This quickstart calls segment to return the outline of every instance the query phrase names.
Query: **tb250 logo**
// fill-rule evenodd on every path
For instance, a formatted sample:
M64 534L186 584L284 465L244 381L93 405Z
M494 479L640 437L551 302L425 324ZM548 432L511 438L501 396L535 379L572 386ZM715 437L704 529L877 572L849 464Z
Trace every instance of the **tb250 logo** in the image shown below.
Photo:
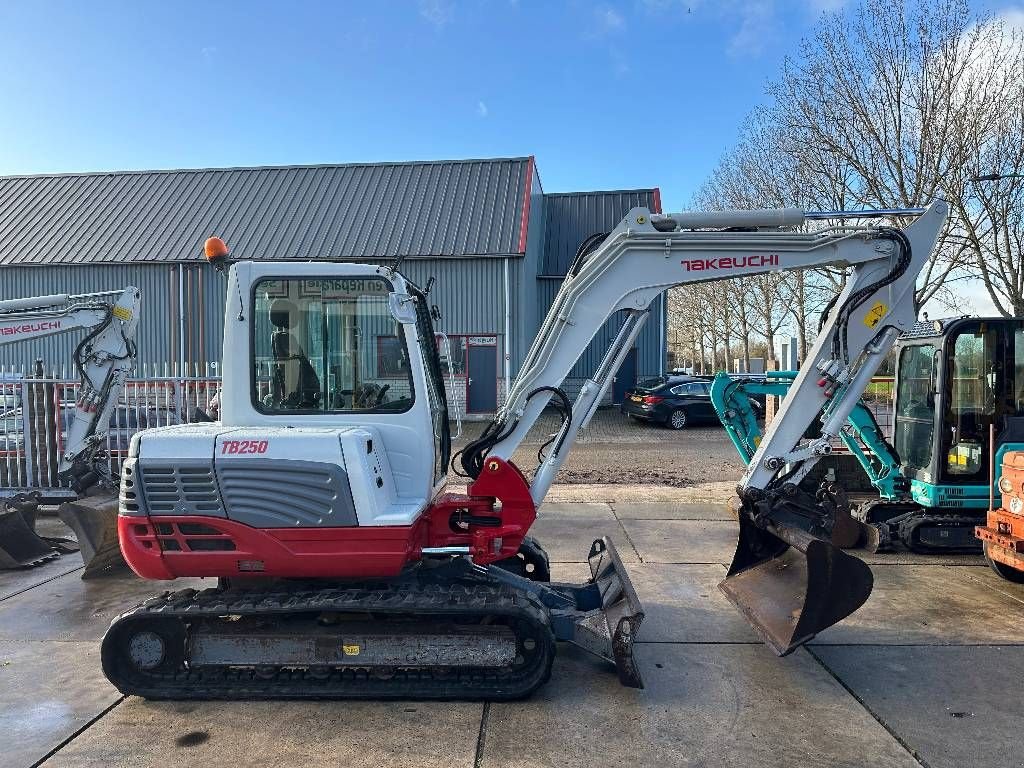
M267 452L269 445L269 441L265 440L225 440L222 444L222 455L227 454L263 454Z

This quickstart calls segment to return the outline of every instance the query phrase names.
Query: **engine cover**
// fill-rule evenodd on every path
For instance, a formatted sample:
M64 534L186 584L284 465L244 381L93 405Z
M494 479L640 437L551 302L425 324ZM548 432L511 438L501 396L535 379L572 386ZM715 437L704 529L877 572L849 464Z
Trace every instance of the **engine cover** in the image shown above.
M217 424L201 425L192 424L149 430L141 435L124 467L120 514L128 516L197 516L226 518L255 528L307 528L410 523L425 505L397 500L391 475L376 429L362 427L340 428L227 428Z

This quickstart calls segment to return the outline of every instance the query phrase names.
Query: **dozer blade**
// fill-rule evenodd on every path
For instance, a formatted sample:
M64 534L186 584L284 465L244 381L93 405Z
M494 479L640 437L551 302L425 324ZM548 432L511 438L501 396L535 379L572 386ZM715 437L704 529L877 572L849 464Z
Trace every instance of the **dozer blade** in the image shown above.
M0 512L0 569L5 570L19 569L35 566L60 556L47 542L37 535L33 529L34 509L27 506L20 499L3 505L5 511Z
M641 676L633 655L633 646L636 633L644 617L644 612L616 549L607 536L594 541L588 557L592 578L589 588L595 588L598 605L588 605L586 587L577 594L577 602L584 610L591 609L585 616L576 621L572 642L601 657L614 663L621 683L627 687L643 688Z
M727 577L720 585L727 598L735 605L769 646L780 656L787 655L822 631L854 612L866 601L872 590L873 580L870 568L860 559L846 554L832 544L798 528L769 524L770 530L760 529L741 510L739 543Z
M117 528L117 498L109 495L95 495L62 504L57 511L60 519L73 530L78 541L85 566L81 579L89 579L113 568L126 565L120 550Z

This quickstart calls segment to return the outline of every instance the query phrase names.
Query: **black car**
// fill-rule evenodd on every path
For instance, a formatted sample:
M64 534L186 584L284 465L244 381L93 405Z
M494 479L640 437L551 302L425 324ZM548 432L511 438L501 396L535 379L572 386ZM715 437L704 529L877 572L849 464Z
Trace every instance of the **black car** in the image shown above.
M662 423L671 429L681 429L698 422L719 422L710 399L708 380L690 376L668 376L644 380L626 392L621 407L622 412L634 418Z

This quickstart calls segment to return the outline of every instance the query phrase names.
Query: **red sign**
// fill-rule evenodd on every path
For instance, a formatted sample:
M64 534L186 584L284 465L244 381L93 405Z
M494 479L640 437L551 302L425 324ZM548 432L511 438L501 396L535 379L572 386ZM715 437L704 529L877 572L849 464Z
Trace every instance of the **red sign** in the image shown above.
M17 335L31 333L35 333L52 330L59 330L61 326L60 321L55 320L53 321L42 321L34 324L30 323L14 326L0 327L0 335L5 336Z
M263 454L267 452L269 445L269 441L265 440L225 440L222 444L222 454Z
M682 266L689 271L701 271L725 269L759 269L765 267L778 267L780 257L776 254L755 254L750 256L732 257L724 257L712 259L694 259L681 261Z

